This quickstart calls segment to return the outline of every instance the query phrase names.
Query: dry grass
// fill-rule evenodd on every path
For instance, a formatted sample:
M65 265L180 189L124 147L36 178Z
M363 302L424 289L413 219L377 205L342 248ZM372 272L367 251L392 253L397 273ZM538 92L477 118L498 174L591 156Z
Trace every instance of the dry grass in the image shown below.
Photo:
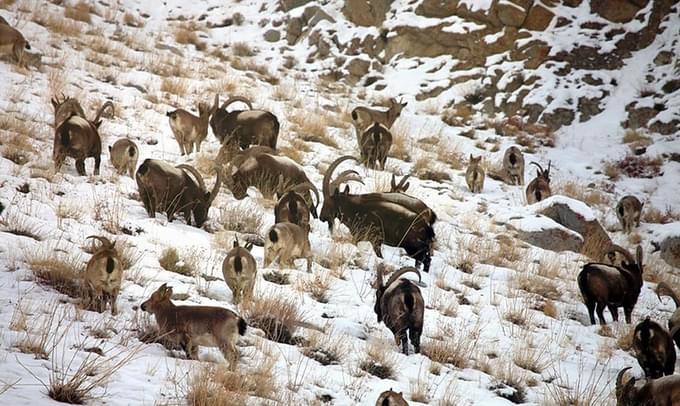
M597 406L609 403L610 386L606 384L609 380L609 373L610 367L608 359L603 362L598 361L594 366L586 366L581 356L579 358L578 369L576 373L560 369L555 369L551 375L555 377L554 381L546 386L545 400L541 403L550 406L570 406L574 405L585 406Z
M247 321L249 326L263 330L267 339L283 343L290 344L294 342L294 335L299 324L302 320L299 303L291 298L269 292L269 294L264 294L250 303L245 304L242 315Z
M489 389L493 391L497 395L517 404L526 403L527 389L526 376L524 372L515 367L510 361L505 366L501 366L493 369L493 376L495 377L495 381Z
M189 80L179 77L164 77L162 80L160 90L166 92L180 96L184 96L187 95L189 87Z
M38 221L22 213L10 206L0 217L0 230L19 236L27 237L37 241L41 241L45 239L48 234L45 227Z
M130 12L126 12L123 17L123 21L125 25L132 27L134 27L139 28L144 26L144 21Z
M330 365L339 365L343 361L344 357L348 350L347 346L348 338L342 334L330 332L323 333L317 332L312 332L307 338L304 347L300 350L304 355L316 361L325 366Z
M59 248L58 243L40 246L25 251L24 260L39 282L52 287L58 291L71 297L78 298L82 296L84 292L81 280L81 275L84 271L86 262L82 255L76 253L70 254L75 250Z
M440 143L437 147L437 157L440 162L444 163L453 169L458 170L464 170L464 161L465 163L464 155L460 147L460 144L456 142L450 143Z
M656 224L666 224L674 222L680 220L680 212L675 212L671 206L667 206L663 211L658 209L655 207L644 207L642 212L641 219L642 222Z
M325 246L325 251L317 258L319 265L330 270L330 275L336 278L344 280L346 278L345 274L348 268L349 264L356 249L355 247L343 244L330 244Z
M511 286L542 297L551 300L559 300L561 297L561 291L554 279L552 279L541 276L536 272L528 271L528 267L513 273L511 277Z
M392 348L391 344L382 340L369 340L366 345L366 351L359 363L359 368L368 373L381 379L394 379L395 377L397 360L395 354L391 349Z
M200 30L195 22L188 22L179 25L175 28L174 35L175 41L180 44L187 45L189 44L194 45L197 50L201 51L205 50L207 46L206 43L200 40L196 32Z
M192 249L180 256L180 254L175 247L165 247L163 250L159 259L160 266L166 270L171 272L186 276L194 276L198 274L200 257L200 250L196 249Z
M338 148L337 144L327 132L328 122L325 114L321 111L317 109L312 111L306 110L296 110L288 119L293 125L294 130L298 133L299 138L308 142L317 142L334 148Z
M33 21L40 25L47 27L51 31L65 36L74 38L79 36L81 33L81 24L78 22L70 18L64 18L54 13L46 13L40 9L38 12L33 14L32 17Z
M440 318L438 324L438 331L434 337L423 340L422 349L422 353L432 361L442 364L450 364L457 368L464 368L468 367L476 352L481 330L481 325L477 323L471 326L464 326L459 323Z
M437 182L441 182L446 181L451 179L448 173L437 168L435 165L436 160L432 157L428 155L422 155L414 164L411 169L411 172L416 176L422 179L431 180Z
M537 345L533 340L529 340L529 342L523 342L517 345L516 346L513 352L513 362L519 367L535 373L540 374L552 365L555 361L550 351L550 340L545 340Z
M401 160L409 163L412 159L412 155L413 145L410 137L408 133L409 128L404 119L402 119L397 121L390 130L393 137L393 142L388 155L389 157Z
M633 178L655 178L661 174L661 168L664 160L659 156L653 157L629 155L618 161L609 161L604 163L604 174L612 180L618 180L621 176L625 176Z
M231 49L234 56L241 57L251 57L256 55L256 52L250 44L246 42L236 42L231 45Z
M410 380L409 385L409 396L412 401L426 404L430 403L433 389L436 389L436 387L426 371L422 373L419 373L417 379Z
M524 327L528 326L533 320L533 313L531 313L531 303L525 298L518 297L509 300L502 312L503 319L517 326Z
M582 201L591 207L596 206L610 206L611 204L610 198L604 193L600 191L572 181L565 181L563 182L551 182L555 185L551 187L554 194L558 194L570 197L571 198Z
M442 112L441 116L441 120L446 124L450 126L459 127L463 127L469 123L474 113L474 111L470 105L463 103L454 106Z
M79 1L76 5L72 6L66 6L64 9L64 16L71 19L89 24L91 23L91 9L89 3L84 1Z
M329 291L333 280L325 273L321 274L317 273L317 274L306 276L298 280L298 289L309 294L314 300L320 303L328 303L329 295Z
M112 234L120 234L123 229L123 220L126 214L121 190L115 191L111 190L104 193L95 192L93 188L93 219L100 222L103 229Z
M234 202L220 208L220 215L218 221L225 229L241 233L259 234L264 224L263 215L258 205L245 201L247 202Z
M261 80L265 81L273 85L277 85L279 83L280 79L276 76L270 72L269 67L265 64L261 64L253 60L244 58L234 58L231 62L231 66L235 69L247 72L253 72L259 75Z

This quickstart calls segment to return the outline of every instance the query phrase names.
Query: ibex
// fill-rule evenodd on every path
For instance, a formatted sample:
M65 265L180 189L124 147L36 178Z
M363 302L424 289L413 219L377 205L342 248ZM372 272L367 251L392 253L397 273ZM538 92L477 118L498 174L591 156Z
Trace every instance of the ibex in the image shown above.
M61 125L66 120L75 115L87 120L87 118L82 107L77 99L62 95L61 101L58 97L51 98L51 102L53 106L55 115L54 126L55 129ZM93 123L98 123L106 110L108 109L113 111L114 107L113 103L107 99L97 111L94 119L89 121Z
M0 52L6 54L12 54L18 65L22 67L26 66L24 58L25 50L30 50L31 48L29 44L24 37L19 31L12 27L3 19L4 23L0 25Z
M346 181L361 181L357 172L352 170L342 172L335 180L331 181L335 169L345 160L358 160L351 156L342 156L331 164L324 175L323 184L324 200L320 216L320 220L328 223L329 229L332 233L334 221L337 218L348 227L352 235L356 238L360 236L370 241L377 256L382 258L381 244L404 248L409 256L416 260L416 267L422 262L425 273L429 271L435 234L432 225L436 219L435 213L420 200L402 193L373 193L357 195L350 194L347 187L342 193L339 186Z
M635 387L636 379L632 377L623 383L623 378L626 372L631 367L626 367L619 372L616 381L616 392L617 406L675 406L680 405L680 375L673 375L651 380L646 380L644 384L639 388Z
M182 212L187 225L191 225L191 216L193 212L194 223L196 227L201 227L207 219L209 208L217 195L221 184L221 174L218 170L216 182L211 192L207 191L202 177L195 168L188 165L179 165L175 167L162 160L146 159L138 169L136 175L136 180L141 198L148 215L154 219L156 212L166 212L168 221L173 221L175 212ZM194 176L193 180L190 174Z
M550 161L547 170L545 170L536 162L529 163L537 166L537 175L528 185L525 192L528 204L533 204L543 200L551 196L550 181L550 169L551 163Z
M241 162L249 156L264 153L272 155L278 155L277 151L267 146L253 146L249 147L244 150L240 149L240 139L238 135L241 128L240 126L235 128L229 136L225 137L218 152L215 162L218 167L226 168L228 164L236 159Z
M253 246L253 243L246 243L244 247L239 246L238 237L234 241L232 249L228 251L222 265L223 276L226 283L232 292L234 304L239 304L244 297L247 302L252 300L257 270L255 260L250 252Z
M103 312L106 308L109 302L111 306L111 312L114 316L117 313L116 302L121 286L123 271L120 257L115 247L115 243L111 243L109 239L105 237L95 236L90 236L86 238L98 239L101 243L101 247L97 248L87 264L84 278L87 295L87 303L89 307L93 307L97 312Z
M382 124L375 122L372 126L368 127L360 136L359 145L360 153L362 162L367 168L372 169L379 167L384 170L387 157L392 144L393 137L389 130Z
M381 393L376 401L375 406L408 406L408 404L405 400L402 393L400 391L399 393L395 392L390 389Z
M633 347L637 359L647 378L655 379L665 375L672 375L674 371L676 358L676 354L673 341L668 332L660 325L647 317L635 327L633 339Z
M379 264L377 268L377 277L373 286L376 290L376 302L374 308L378 322L383 321L392 332L397 346L401 345L403 354L408 355L408 345L407 332L416 354L420 352L420 337L422 333L424 316L424 302L419 287L413 282L406 279L399 279L399 277L408 272L415 272L421 281L421 276L417 269L410 267L404 267L393 273L384 285L383 278L385 268L384 264Z
M160 288L153 293L150 298L141 304L141 309L154 315L159 326L161 334L177 340L190 359L197 359L199 345L205 346L218 347L232 370L236 368L239 356L236 344L239 335L244 335L247 327L246 322L232 311L224 308L212 306L178 306L172 303L171 298L174 291L164 283Z
M136 168L139 155L139 150L136 144L131 140L127 138L121 138L115 142L112 146L109 146L109 150L111 163L119 175L123 175L127 172L130 177L134 179L134 173Z
M311 272L312 256L311 248L307 231L295 224L286 222L276 224L270 228L266 235L264 251L265 251L263 267L267 267L278 258L279 266L285 266L289 268L294 268L295 266L293 261L298 258L305 258L307 262L307 272Z
M240 200L246 198L248 186L256 186L265 198L272 198L274 194L282 195L293 187L300 185L310 185L309 190L316 195L316 204L312 199L311 193L307 191L303 196L312 216L317 219L317 208L319 201L318 191L309 179L301 166L289 158L262 152L260 153L248 154L246 150L230 162L225 169L225 184L236 199Z
M639 227L641 214L643 205L635 196L627 195L619 201L616 207L616 214L621 224L622 228L625 233L630 233L634 227Z
M485 176L485 171L480 165L482 157L481 155L475 158L471 153L470 155L470 161L465 176L467 185L472 193L480 193L483 188Z
M316 189L311 183L306 183L296 186L285 192L276 203L274 211L275 215L275 223L288 222L298 225L308 232L310 231L310 209L305 201L304 197L300 192ZM317 202L318 200L318 193L317 195Z
M356 133L357 140L361 146L361 136L366 128L373 123L380 123L389 130L400 115L403 108L406 107L407 103L402 103L394 98L389 99L390 105L388 110L384 111L369 107L359 106L352 110L351 116Z
M219 107L212 116L210 120L210 125L216 138L222 143L227 136L231 135L235 128L241 127L240 131L238 131L240 146L243 150L252 144L259 145L268 146L275 149L277 143L279 128L279 122L275 115L270 112L259 110L252 110L252 104L247 98L235 96L230 98ZM229 105L238 101L242 102L247 105L249 110L237 110L229 112L226 110ZM217 105L218 98L217 95L215 100Z
M512 185L524 185L524 158L522 153L517 146L512 146L505 150L503 161L503 168L504 176L507 182Z
M391 185L390 193L391 192L396 192L405 193L408 189L410 185L410 183L406 180L411 176L409 175L405 175L397 184L396 179L396 178L394 174L392 174Z
M195 147L197 152L200 152L201 143L206 139L208 132L208 126L210 117L214 114L218 107L218 97L216 94L213 106L212 107L207 104L202 102L198 103L198 108L199 116L197 117L183 109L179 109L166 113L169 118L169 123L180 149L181 155L188 155L192 153Z
M674 340L679 349L680 347L680 298L672 288L668 284L664 282L660 282L657 286L655 292L661 301L661 296L665 295L671 297L676 307L675 311L671 316L668 322L668 328L671 336Z
M611 249L622 254L626 260L622 262L620 266L615 266L602 263L586 263L577 278L579 288L590 317L591 324L595 324L594 312L596 309L601 326L606 324L603 313L606 306L609 310L614 321L618 321L618 308L623 306L626 322L631 324L631 315L634 307L637 302L643 282L642 276L643 270L643 256L642 249L639 245L636 252L637 260L627 251L621 247L614 245Z

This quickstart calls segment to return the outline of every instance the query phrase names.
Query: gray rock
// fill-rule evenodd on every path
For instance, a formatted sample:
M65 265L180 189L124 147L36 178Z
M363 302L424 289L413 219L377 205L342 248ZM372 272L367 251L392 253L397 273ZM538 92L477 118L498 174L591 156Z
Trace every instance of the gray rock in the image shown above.
M580 235L561 228L557 227L534 231L517 230L517 237L523 241L540 248L557 252L566 251L581 252L584 243L583 239Z
M671 63L673 58L673 56L671 52L667 51L660 51L654 59L654 63L657 65L666 65Z
M369 72L370 65L370 61L362 58L357 57L357 58L350 59L346 66L346 68L351 75L357 77L362 77Z
M680 268L680 236L666 237L661 243L652 242L652 244L655 248L653 252L660 251L660 257L667 263L671 266L676 268Z
M269 42L276 42L280 40L281 36L280 32L278 30L270 29L263 34L265 40Z

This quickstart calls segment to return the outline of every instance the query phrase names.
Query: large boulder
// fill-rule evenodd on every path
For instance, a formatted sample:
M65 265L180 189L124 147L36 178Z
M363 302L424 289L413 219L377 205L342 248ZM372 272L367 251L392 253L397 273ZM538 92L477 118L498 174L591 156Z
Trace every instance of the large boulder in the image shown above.
M325 11L319 5L311 5L298 12L294 13L288 21L286 29L286 39L289 45L294 45L302 37L303 33L310 32L308 31L321 21L326 20L332 22L336 21Z
M537 3L530 9L526 18L523 22L523 28L535 31L543 31L549 26L551 22L554 17L554 13L543 5L542 3Z
M648 0L591 0L591 9L600 16L610 21L618 23L623 23L631 21L635 16L646 4Z
M381 26L386 17L386 13L389 11L392 0L346 0L342 11L349 21L361 26L372 26L377 27Z
M521 27L527 16L528 9L531 5L530 3L526 5L519 4L519 1L514 1L502 0L497 3L496 8L496 14L501 23L505 26L516 27Z
M530 244L540 248L557 252L566 251L570 251L579 253L583 250L584 241L581 235L558 224L554 221L543 216L536 216L534 215L511 220L508 224L508 228L515 231L517 238Z

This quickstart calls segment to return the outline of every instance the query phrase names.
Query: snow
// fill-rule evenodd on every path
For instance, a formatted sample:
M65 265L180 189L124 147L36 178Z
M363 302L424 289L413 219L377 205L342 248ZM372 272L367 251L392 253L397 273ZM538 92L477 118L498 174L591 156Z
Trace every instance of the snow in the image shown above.
M583 217L584 221L592 221L597 219L594 212L583 202L563 196L555 195L534 204L530 206L535 213L539 213L544 210L555 205L560 204L568 206L572 211Z

